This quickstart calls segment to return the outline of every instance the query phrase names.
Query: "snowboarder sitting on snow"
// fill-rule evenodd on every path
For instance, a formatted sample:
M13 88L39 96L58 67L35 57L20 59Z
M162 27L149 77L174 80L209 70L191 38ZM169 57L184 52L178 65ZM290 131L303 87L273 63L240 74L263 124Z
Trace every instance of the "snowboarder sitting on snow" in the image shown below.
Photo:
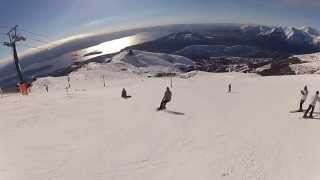
M166 104L171 101L172 97L172 93L169 88L168 86L165 92L164 96L162 100L159 108L158 109L158 110L162 110L166 109Z
M125 88L123 88L122 91L121 97L125 99L130 98L132 97L127 95L127 90L126 92Z
M310 104L308 108L304 114L304 116L302 117L306 118L308 117L308 116L307 116L310 110L311 110L310 114L309 115L309 118L313 118L313 114L317 101L320 101L319 96L319 91L317 91L315 95L314 95Z
M299 112L303 112L303 105L306 100L308 95L308 90L306 85L302 91L301 89L301 97L300 101Z

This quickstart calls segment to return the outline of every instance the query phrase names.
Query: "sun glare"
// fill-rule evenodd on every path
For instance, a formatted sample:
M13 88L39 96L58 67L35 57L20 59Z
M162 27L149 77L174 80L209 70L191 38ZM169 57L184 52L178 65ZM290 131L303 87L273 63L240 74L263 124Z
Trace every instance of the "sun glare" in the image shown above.
M121 51L121 50L134 44L134 38L132 37L125 37L120 39L114 40L104 43L103 43L98 46L97 45L97 49L105 53L115 53Z

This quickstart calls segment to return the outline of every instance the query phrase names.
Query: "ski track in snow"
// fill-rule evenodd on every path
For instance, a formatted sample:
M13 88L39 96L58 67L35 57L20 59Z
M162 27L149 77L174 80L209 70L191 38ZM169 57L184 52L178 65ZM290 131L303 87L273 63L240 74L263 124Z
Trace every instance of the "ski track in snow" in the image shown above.
M71 81L72 87L67 95L64 89L65 81L56 81L54 87L47 95L41 87L34 87L30 96L7 95L0 100L0 180L67 180L72 179L87 180L166 179L202 179L267 180L286 179L295 180L319 178L320 157L319 153L320 147L318 142L320 122L315 120L300 120L300 113L289 113L289 109L295 109L299 100L299 91L305 84L309 85L311 95L317 88L318 76L259 77L251 74L219 74L199 73L188 79L174 78L173 101L168 104L168 111L181 113L185 115L154 111L160 102L166 86L170 83L170 78L126 78L109 80L110 87L103 88L99 81L79 79ZM121 99L120 92L124 86L133 98L127 100ZM226 94L227 86L231 82L235 93Z

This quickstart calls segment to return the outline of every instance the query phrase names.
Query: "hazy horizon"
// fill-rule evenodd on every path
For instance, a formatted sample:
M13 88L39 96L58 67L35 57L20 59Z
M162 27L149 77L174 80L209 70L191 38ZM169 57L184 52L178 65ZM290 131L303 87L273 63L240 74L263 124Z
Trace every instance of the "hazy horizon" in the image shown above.
M224 0L202 0L198 1L184 0L172 0L152 1L142 0L138 1L130 0L120 0L116 1L106 0L94 0L90 1L72 0L57 0L53 1L33 0L26 1L10 0L1 0L0 4L0 42L6 41L7 37L3 33L7 32L8 28L17 25L30 32L41 35L40 41L32 40L32 34L20 33L27 37L28 41L18 47L22 50L21 51L42 45L48 42L80 34L105 31L110 32L125 29L172 24L218 23L263 24L261 25L291 26L296 27L309 26L320 29L320 23L317 17L320 17L320 2L315 0L268 0L263 2L256 0L244 0L240 2L236 0L222 1ZM9 48L2 46L0 48L0 59L9 56L11 52Z

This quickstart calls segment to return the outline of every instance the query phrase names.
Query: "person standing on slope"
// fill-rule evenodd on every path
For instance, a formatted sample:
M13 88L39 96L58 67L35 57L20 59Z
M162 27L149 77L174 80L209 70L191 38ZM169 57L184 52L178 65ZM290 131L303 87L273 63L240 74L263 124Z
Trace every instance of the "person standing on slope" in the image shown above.
M49 92L49 87L47 83L45 86L45 89L48 94Z
M306 100L308 95L308 90L306 85L302 91L301 89L301 97L300 101L299 112L303 112L303 105Z
M1 87L0 88L0 93L2 99L3 97L3 91Z
M308 108L304 114L304 116L302 117L307 118L307 117L309 118L313 118L313 114L317 101L320 101L319 96L319 92L318 90L314 96L313 96L310 104ZM308 114L311 109L310 115L309 113L309 116L308 115Z
M163 98L161 102L160 107L159 106L158 110L162 110L166 109L166 104L171 101L172 97L172 93L169 88L170 87L167 87Z
M228 93L231 93L232 87L231 83L229 84L228 85Z

